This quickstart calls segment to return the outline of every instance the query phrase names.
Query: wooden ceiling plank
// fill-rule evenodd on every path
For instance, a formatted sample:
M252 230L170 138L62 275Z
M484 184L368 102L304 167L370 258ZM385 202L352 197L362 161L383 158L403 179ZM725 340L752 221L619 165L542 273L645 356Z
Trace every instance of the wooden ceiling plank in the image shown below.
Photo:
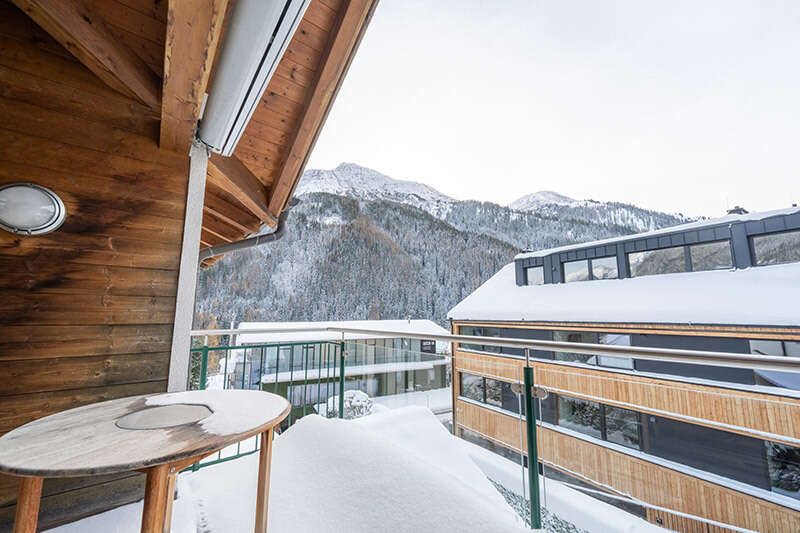
M374 0L350 0L344 8L338 27L333 32L333 39L324 58L317 81L287 156L271 194L269 208L272 213L282 212L310 153L343 77L368 21L375 4Z
M159 45L163 49L165 36L165 24L149 16L144 15L120 2L108 0L83 0L92 11L102 17L107 26L116 26L126 31Z
M333 10L319 1L312 1L304 14L304 18L325 31L330 31L335 28L338 10Z
M277 217L270 212L266 199L266 189L252 172L236 157L223 157L214 155L209 161L208 178L214 183L233 196L244 206L259 218L261 222L274 227Z
M13 0L16 5L26 13L88 68L108 85L122 93L138 99L152 109L160 109L160 82L143 60L116 39L100 17L87 8L80 0Z
M229 0L169 0L168 19L164 57L163 98L160 144L163 148L187 154L192 141L218 44Z
M259 229L260 223L256 218L250 217L239 208L207 191L206 191L204 211L212 215L218 219L235 228L244 235L248 235L255 232Z
M204 212L202 223L202 229L210 233L227 242L232 242L242 238L241 234L235 229L229 226L208 213L209 212Z

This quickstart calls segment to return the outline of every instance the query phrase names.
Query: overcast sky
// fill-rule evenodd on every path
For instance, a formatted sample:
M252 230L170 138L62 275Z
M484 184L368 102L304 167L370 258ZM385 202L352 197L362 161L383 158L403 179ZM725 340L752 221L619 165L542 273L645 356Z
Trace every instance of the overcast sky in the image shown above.
M505 204L526 193L552 189L572 197L630 202L645 207L694 215L719 215L735 203L756 211L784 207L800 200L800 1L740 0L381 0L377 10L309 162L308 168L331 168L343 161L358 163L394 177L424 182L455 198L485 200Z

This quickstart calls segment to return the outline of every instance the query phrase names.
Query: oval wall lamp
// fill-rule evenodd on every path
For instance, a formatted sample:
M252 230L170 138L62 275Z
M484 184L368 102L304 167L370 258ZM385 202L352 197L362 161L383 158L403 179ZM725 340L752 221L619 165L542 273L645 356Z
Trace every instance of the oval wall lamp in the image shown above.
M59 228L64 221L66 214L66 209L62 200L50 189L31 183L13 183L0 186L0 228L12 233L22 235L40 235L49 233Z

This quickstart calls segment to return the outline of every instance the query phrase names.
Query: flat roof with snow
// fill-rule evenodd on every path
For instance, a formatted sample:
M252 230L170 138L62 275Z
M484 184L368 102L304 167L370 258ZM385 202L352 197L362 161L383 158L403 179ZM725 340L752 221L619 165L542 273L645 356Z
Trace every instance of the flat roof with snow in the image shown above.
M449 311L448 318L455 320L506 321L551 321L617 323L645 323L800 326L800 264L796 263L731 270L680 273L611 280L586 281L574 283L517 286L515 278L515 264L510 263Z
M412 320L367 320L345 321L295 322L243 322L237 326L239 330L276 330L274 331L260 331L256 333L239 333L238 340L241 344L306 342L333 341L342 340L342 334L338 332L326 331L329 327L379 330L403 333L445 335L450 334L447 330L429 320L416 319ZM389 338L385 335L349 334L346 335L347 340ZM281 331L288 329L316 329L313 331Z

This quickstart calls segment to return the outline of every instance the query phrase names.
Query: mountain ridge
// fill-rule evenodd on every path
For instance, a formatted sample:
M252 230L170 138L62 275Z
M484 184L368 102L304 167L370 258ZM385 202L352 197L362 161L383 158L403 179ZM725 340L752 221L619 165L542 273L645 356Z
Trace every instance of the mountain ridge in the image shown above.
M195 327L209 327L234 321L308 321L323 320L428 318L446 326L446 312L509 262L520 250L533 250L624 235L685 222L685 218L619 203L585 200L542 204L528 212L489 202L455 200L426 185L395 179L359 165L344 164L330 170L309 170L304 174L294 194L299 201L287 214L284 237L267 245L228 254L212 266L201 271L198 286Z

